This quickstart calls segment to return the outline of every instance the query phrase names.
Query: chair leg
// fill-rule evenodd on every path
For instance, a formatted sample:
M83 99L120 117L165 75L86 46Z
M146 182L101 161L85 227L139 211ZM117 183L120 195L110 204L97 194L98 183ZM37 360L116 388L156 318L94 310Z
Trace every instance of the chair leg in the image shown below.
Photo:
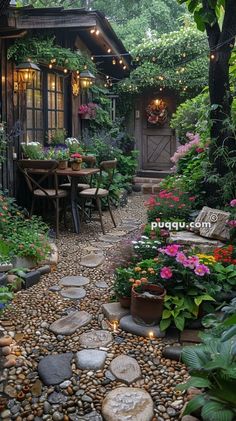
M56 208L56 238L60 237L59 236L59 216L60 212L59 205L59 199L57 198L55 202Z
M115 228L116 226L116 224L112 211L109 197L107 195L107 200L109 212L113 223L114 225Z
M96 200L96 202L99 214L100 221L103 234L105 235L105 231L102 217L102 212L101 201L99 197L97 197Z
M35 202L35 198L33 195L32 201L29 217L31 218L33 214Z

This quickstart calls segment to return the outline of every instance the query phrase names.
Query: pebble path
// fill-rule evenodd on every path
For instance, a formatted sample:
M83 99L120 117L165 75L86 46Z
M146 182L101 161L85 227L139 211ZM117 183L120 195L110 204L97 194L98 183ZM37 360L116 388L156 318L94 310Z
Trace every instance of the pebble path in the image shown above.
M181 363L163 358L162 351L167 345L174 342L165 338L152 340L127 333L118 328L114 334L112 325L105 317L102 311L102 304L109 302L112 293L113 273L113 265L120 264L126 253L127 243L139 233L138 227L146 220L145 196L134 195L130 198L127 206L114 212L118 227L113 229L108 215L104 215L107 236L102 236L99 223L84 224L81 235L76 235L71 232L62 233L56 243L59 250L59 263L55 271L43 276L38 284L29 289L20 291L16 294L13 302L5 311L0 322L0 336L8 335L7 343L0 343L1 351L7 358L9 367L3 369L0 375L0 392L7 400L7 406L0 414L0 419L22 421L41 420L70 421L112 421L128 419L132 421L177 420L186 399L174 387L188 377L187 369ZM143 402L146 409L143 413L139 402ZM3 357L0 361L2 369Z

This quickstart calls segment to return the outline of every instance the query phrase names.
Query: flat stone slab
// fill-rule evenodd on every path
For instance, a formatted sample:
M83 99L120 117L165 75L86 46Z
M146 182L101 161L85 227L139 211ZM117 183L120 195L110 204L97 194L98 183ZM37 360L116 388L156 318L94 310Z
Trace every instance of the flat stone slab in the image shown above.
M65 316L51 324L49 329L55 334L58 335L70 335L83 326L84 326L91 322L92 317L93 316L88 313L84 311L74 311L70 313L68 314L70 315Z
M99 237L99 241L101 241L113 244L113 243L117 243L121 241L121 240L120 236L116 236L114 233L114 235L110 234L106 234L104 235L103 235Z
M103 289L107 289L109 286L105 281L101 280L102 281L97 281L95 284L96 287L99 288Z
M108 232L110 233L106 234L110 236L121 237L126 235L126 231L118 230L114 230L113 232Z
M86 255L81 258L80 264L83 266L90 268L94 268L100 265L104 262L105 258L105 257L103 254L99 253L100 254L91 253L87 255Z
M54 385L59 384L65 380L70 379L72 376L71 361L73 357L73 353L62 353L64 354L50 355L45 357L41 359L38 365L38 370L39 376L45 385Z
M111 343L113 339L112 335L109 331L103 330L95 330L93 331L86 332L82 334L81 333L80 338L79 337L81 347L86 348L96 348L105 347L110 343Z
M59 292L61 289L62 288L58 285L54 285L50 287L49 286L49 291L54 292Z
M154 407L152 399L149 393L142 389L138 388L121 387L113 390L107 394L103 402L102 407L102 414L105 421L113 421L117 420L122 421L151 421L154 415Z
M148 337L150 332L153 332L153 336L156 337L160 338L165 337L165 333L160 331L159 325L155 326L150 326L140 325L134 322L134 321L131 315L128 315L123 317L120 321L120 326L119 324L120 329L121 329L127 332L137 335L137 336Z
M79 369L88 370L92 370L94 371L101 370L104 366L107 354L105 351L98 350L92 349L85 349L87 350L82 350L76 353L76 362L77 366Z
M99 413L95 411L92 411L91 413L81 416L79 416L75 414L70 414L69 417L70 421L103 421L103 419Z
M200 250L206 252L210 252L214 250L215 248L224 246L224 245L221 241L217 240L213 240L208 238L204 238L199 235L189 231L177 231L173 232L170 232L170 235L169 239L171 242L175 242L179 244L187 245L192 246L196 245Z
M69 288L64 288L60 291L60 295L64 298L73 299L81 299L85 297L86 296L86 292L84 288L68 287Z
M81 276L69 276L62 278L59 283L60 286L65 287L80 287L89 284L90 280L88 278Z
M137 380L141 377L141 370L139 365L135 359L131 357L125 355L121 355L112 360L112 361L109 368L113 375L119 380L123 381L128 384L130 384Z
M122 308L119 302L113 302L111 303L103 304L102 307L103 312L106 318L110 321L118 321L125 316L130 313L129 309Z

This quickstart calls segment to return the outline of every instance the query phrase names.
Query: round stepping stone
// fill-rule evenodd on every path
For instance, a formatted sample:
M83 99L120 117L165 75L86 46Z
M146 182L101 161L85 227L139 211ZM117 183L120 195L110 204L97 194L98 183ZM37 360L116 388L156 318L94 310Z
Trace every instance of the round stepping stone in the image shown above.
M68 288L64 288L60 291L60 295L64 298L73 299L81 299L85 297L86 296L86 292L84 288L74 288L70 287Z
M93 316L84 311L73 311L68 315L58 320L51 324L49 329L55 334L58 335L70 335L74 333L75 331L83 326L87 325L91 321L92 317Z
M105 258L106 257L102 254L98 254L92 253L87 255L86 255L81 258L80 264L83 266L90 268L94 268L100 265L104 262Z
M70 414L70 417L69 417L71 421L103 421L103 419L99 413L95 411L92 411L91 413L81 416L76 415L78 414Z
M91 370L95 371L103 369L105 362L107 354L105 351L103 351L92 349L88 349L86 350L82 350L76 353L76 363L78 368L80 369L87 370Z
M126 421L128 420L133 421L151 421L154 415L154 411L152 398L145 390L138 388L119 387L115 389L108 393L103 402L102 407L102 414L105 421L115 421L113 420Z
M67 287L80 287L89 284L90 280L88 278L81 276L69 276L62 278L59 283L60 286Z
M49 290L49 291L56 292L60 291L61 289L62 288L58 285L54 285L50 287Z
M107 283L105 281L101 280L102 281L97 281L95 284L96 287L98 288L105 289L109 287Z
M73 353L62 353L64 354L50 355L45 357L41 359L38 365L38 370L39 376L45 385L54 385L59 384L65 380L70 379L72 376L71 361L73 357Z
M141 377L141 370L139 365L135 359L131 357L125 355L121 355L112 360L112 361L109 368L113 375L119 380L123 381L128 384L130 384L137 380Z
M122 240L121 239L119 236L118 236L110 234L107 234L99 237L99 241L101 241L111 243L116 243Z
M128 315L123 317L120 320L120 326L119 324L120 329L138 336L147 337L149 337L149 333L153 331L153 336L156 337L160 338L165 337L165 333L160 331L159 325L155 326L140 325L133 321L132 316Z
M110 343L111 343L113 338L111 333L109 331L103 330L93 330L95 331L86 332L80 335L80 339L79 337L81 347L88 348L96 348L105 347Z
M126 232L125 231L117 230L118 231L114 230L114 232L111 232L107 234L113 236L121 237L126 235Z

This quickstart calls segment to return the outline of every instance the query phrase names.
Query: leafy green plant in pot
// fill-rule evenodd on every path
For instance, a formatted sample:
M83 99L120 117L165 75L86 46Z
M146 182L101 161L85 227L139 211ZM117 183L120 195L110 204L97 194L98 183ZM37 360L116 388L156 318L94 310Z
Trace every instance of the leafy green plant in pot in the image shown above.
M131 296L132 282L130 281L134 276L134 272L132 268L117 268L115 272L115 275L114 290L119 300L122 307L125 308L129 308L131 303Z

